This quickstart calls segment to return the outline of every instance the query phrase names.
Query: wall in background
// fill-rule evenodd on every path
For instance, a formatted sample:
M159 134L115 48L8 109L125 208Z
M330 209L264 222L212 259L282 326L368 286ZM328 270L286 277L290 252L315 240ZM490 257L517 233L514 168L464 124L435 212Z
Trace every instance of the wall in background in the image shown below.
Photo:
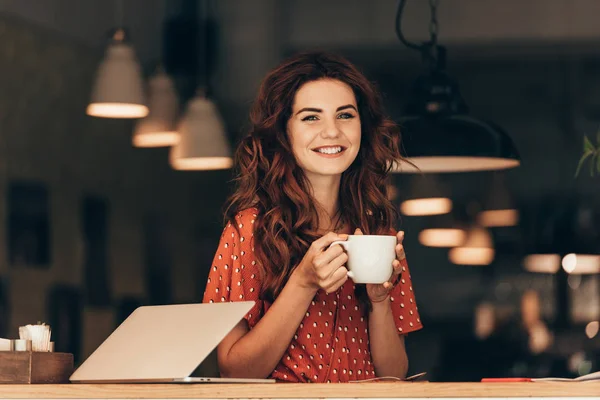
M3 16L0 20L0 133L0 274L5 285L9 309L8 333L15 337L18 326L39 321L49 322L49 295L62 288L53 298L59 303L81 302L82 341L79 356L86 357L115 327L120 306L130 298L145 303L150 297L147 270L146 248L153 244L145 239L149 234L143 222L147 218L158 218L164 246L168 247L168 256L160 262L168 264L166 280L173 282L168 301L173 302L197 301L201 295L197 269L202 257L199 250L204 240L219 240L211 227L201 229L200 221L212 221L217 228L222 224L217 213L203 213L210 202L194 196L197 186L210 185L211 173L205 181L196 174L175 172L168 166L167 149L142 150L131 147L131 122L90 118L84 114L94 73L101 54L45 29ZM20 258L9 264L9 239L8 220L15 212L14 202L24 202L30 196L34 204L47 204L47 211L39 211L49 219L49 260ZM45 192L48 196L22 195L9 206L8 188L15 182L23 182ZM25 251L36 255L39 241L33 229L22 234ZM105 286L109 293L89 293L85 286ZM35 222L36 214L18 209L18 214ZM68 318L69 310L65 309L62 318Z
M84 1L62 0L5 0L0 3L0 12L9 15L17 16L24 20L46 28L54 33L68 37L88 46L103 50L107 37L107 33L117 25L117 2L121 1L123 5L123 21L129 31L137 53L143 63L155 61L161 55L162 43L162 25L165 17L178 1L152 0L88 0Z

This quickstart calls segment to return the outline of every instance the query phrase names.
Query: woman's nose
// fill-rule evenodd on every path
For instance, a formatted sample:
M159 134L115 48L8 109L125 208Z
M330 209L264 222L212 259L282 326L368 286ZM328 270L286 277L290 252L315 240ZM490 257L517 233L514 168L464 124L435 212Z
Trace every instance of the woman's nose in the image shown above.
M322 137L327 138L335 138L339 136L340 135L340 131L335 120L331 121L327 121L321 133Z

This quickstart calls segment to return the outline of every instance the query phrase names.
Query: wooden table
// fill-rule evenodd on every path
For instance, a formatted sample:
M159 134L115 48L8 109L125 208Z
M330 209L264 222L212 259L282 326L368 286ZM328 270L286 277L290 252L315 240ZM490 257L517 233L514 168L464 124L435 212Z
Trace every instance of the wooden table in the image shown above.
M54 385L0 385L0 398L7 399L129 399L292 399L332 399L353 398L370 399L393 398L460 398L464 399L499 398L543 398L550 399L580 397L600 399L600 381L583 382L486 383L379 382L375 383L315 384L76 384Z

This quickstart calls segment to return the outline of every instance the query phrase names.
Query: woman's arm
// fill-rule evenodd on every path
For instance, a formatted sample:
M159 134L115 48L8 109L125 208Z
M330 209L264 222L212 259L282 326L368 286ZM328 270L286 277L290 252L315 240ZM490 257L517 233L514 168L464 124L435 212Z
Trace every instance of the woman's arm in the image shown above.
M279 363L305 315L318 289L323 289L329 292L337 290L347 279L347 270L343 266L348 259L341 246L330 247L331 243L337 240L346 240L348 236L329 233L314 242L270 308L250 331L245 320L241 321L222 341L218 347L218 361L221 375L225 377L256 378L267 378Z
M381 302L373 303L373 308L369 315L369 333L370 349L375 370L376 375L380 377L385 376L392 376L400 378L405 378L408 370L408 358L406 353L404 336L398 333L391 307L389 297Z
M420 323L414 302L403 243L404 231L396 232L397 241L396 250L396 258L393 262L394 271L389 281L379 285L367 284L367 292L372 305L372 309L369 314L369 334L370 348L375 370L376 376L392 376L405 379L408 369L408 358L406 353L404 337L403 333L420 328ZM401 300L398 308L392 295L399 299L404 299L410 307L406 308L402 300ZM401 310L406 310L406 315L399 311ZM403 326L405 322L409 323L407 327ZM357 234L361 234L360 229ZM396 286L391 282L396 282Z
M265 314L251 331L248 327L247 322L244 318L223 340L218 347L218 360L221 376L226 377L253 378L265 378L269 376L282 358L317 291L309 288L305 288L295 283L291 278L280 294Z

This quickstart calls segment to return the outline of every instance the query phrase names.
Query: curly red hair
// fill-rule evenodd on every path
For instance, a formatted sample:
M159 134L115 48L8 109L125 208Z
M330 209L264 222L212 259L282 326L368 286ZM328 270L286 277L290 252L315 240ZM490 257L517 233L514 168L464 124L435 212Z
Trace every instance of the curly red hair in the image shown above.
M263 81L250 113L251 129L238 146L235 155L236 177L237 187L226 203L225 220L232 221L238 212L251 207L258 208L258 216L254 224L255 253L262 276L261 298L273 301L281 291L295 267L299 264L311 243L317 238L318 217L308 180L294 158L286 127L291 114L295 94L303 84L321 79L334 79L345 83L351 87L356 97L362 130L360 149L354 163L342 174L339 198L341 220L354 228L358 227L366 234L389 234L398 216L397 210L387 197L387 181L393 163L402 161L399 149L400 138L398 126L384 115L381 99L375 88L355 66L341 56L322 52L300 53L286 60L268 74ZM358 295L365 300L364 288Z

